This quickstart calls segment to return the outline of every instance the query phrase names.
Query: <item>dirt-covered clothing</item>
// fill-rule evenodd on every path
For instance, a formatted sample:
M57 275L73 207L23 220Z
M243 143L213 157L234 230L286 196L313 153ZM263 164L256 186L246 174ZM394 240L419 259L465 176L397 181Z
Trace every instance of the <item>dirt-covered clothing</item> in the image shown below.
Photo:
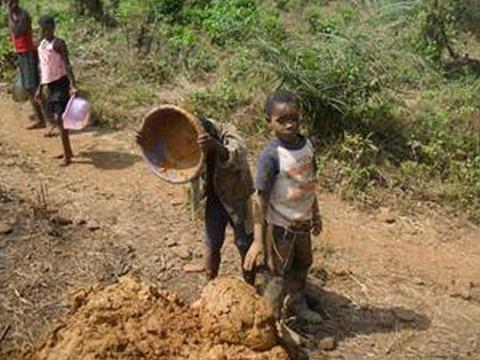
M254 191L254 183L248 163L248 157L246 145L243 139L232 124L219 123L209 119L201 118L202 125L208 134L217 141L227 150L228 156L224 159L215 151L209 154L206 159L207 165L206 175L204 178L205 183L204 187L207 198L213 194L217 197L227 213L231 221L235 225L241 225L245 227L245 232L250 235L253 231L253 223L250 198Z
M266 221L270 224L287 228L295 224L304 222L312 219L312 206L315 200L316 173L314 148L310 141L303 136L299 136L295 144L287 144L276 138L270 142L260 155L257 169L256 186L257 190L268 194L268 203L267 212L265 215Z
M312 263L312 250L311 235L313 215L312 208L316 200L315 188L316 178L315 154L311 142L303 136L299 136L295 144L286 144L276 137L267 145L260 155L257 168L256 185L256 190L264 195L268 201L265 217L265 245L267 264L272 275L281 279L282 286L289 294L301 293L305 287L308 271Z
M293 228L286 228L269 224L267 231L266 244L266 250L269 268L273 276L281 276L285 281L286 291L289 293L297 293L302 291L305 287L308 271L313 261L311 235L311 227L309 223L306 223Z

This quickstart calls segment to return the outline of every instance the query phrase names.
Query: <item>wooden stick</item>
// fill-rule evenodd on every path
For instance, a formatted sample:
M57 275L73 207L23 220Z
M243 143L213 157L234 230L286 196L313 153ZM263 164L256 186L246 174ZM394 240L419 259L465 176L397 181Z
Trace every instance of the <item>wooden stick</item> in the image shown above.
M6 336L11 328L12 327L8 324L4 326L3 329L0 334L0 344L6 337Z

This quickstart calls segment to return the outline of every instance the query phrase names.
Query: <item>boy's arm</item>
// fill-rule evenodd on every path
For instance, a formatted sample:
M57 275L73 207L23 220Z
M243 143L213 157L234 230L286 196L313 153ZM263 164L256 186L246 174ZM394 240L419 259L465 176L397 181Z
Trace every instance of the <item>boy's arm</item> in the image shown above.
M318 201L317 195L315 192L314 202L313 200L312 209L312 233L314 236L318 236L322 232L323 226L322 218L321 218ZM317 157L315 152L314 150L314 155L312 159L313 165L313 170L316 178L318 171Z
M203 152L207 154L215 150L218 165L225 168L232 167L234 168L244 166L247 156L246 146L242 138L233 127L227 124L219 124L211 120L205 120L212 128L198 137L197 141Z
M220 124L218 127L221 141L217 149L218 159L219 166L236 168L244 165L248 155L247 152L247 148L244 140L242 137L233 126L226 124Z
M68 49L66 44L63 40L59 39L55 39L57 40L54 43L54 49L58 52L59 52L63 59L66 67L67 75L69 79L72 91L76 93L76 83L75 78L73 73L73 69L70 62L69 58Z
M271 193L278 173L278 159L275 155L274 149L270 147L264 150L260 155L257 168L256 186L257 190L254 203L254 240L246 256L244 263L244 268L247 270L252 270L253 268L261 263L262 259L261 255L264 249L264 237L266 233L266 215Z
M263 191L258 191L253 204L254 226L254 239L246 255L243 266L245 270L250 271L261 265L262 259L262 254L264 251L264 236L266 228L265 214L266 214L269 195Z
M315 197L314 201L312 205L312 231L313 235L317 236L321 233L323 228L323 224L319 209L318 199L316 194Z

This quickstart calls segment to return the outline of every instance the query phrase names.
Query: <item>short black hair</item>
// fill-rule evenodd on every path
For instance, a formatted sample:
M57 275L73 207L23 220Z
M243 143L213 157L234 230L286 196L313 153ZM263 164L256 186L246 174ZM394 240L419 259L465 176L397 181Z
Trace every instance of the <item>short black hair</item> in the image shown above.
M290 104L294 105L298 108L300 108L300 101L297 95L290 91L286 90L277 90L267 98L265 105L265 114L268 121L271 117L274 104Z
M40 27L44 28L47 27L55 28L55 20L53 16L49 15L44 15L42 16L41 16L38 22L40 26Z

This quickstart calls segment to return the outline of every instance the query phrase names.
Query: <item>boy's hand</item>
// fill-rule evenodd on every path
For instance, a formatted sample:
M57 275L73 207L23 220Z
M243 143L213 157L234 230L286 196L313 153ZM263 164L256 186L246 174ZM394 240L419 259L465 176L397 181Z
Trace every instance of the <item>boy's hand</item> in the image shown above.
M243 266L246 271L251 271L255 269L257 267L261 265L262 261L263 246L262 241L257 241L255 240L250 247L245 257L244 261Z
M34 98L35 102L38 102L36 103L41 104L43 100L43 95L40 89L38 89L35 93Z
M206 155L217 148L217 143L209 134L205 133L203 134L202 134L198 137L197 142L200 148Z
M320 235L323 229L323 223L320 215L319 214L315 214L312 220L312 233L315 237L316 236Z
M78 91L75 87L71 86L69 92L70 96L72 97L77 95Z

